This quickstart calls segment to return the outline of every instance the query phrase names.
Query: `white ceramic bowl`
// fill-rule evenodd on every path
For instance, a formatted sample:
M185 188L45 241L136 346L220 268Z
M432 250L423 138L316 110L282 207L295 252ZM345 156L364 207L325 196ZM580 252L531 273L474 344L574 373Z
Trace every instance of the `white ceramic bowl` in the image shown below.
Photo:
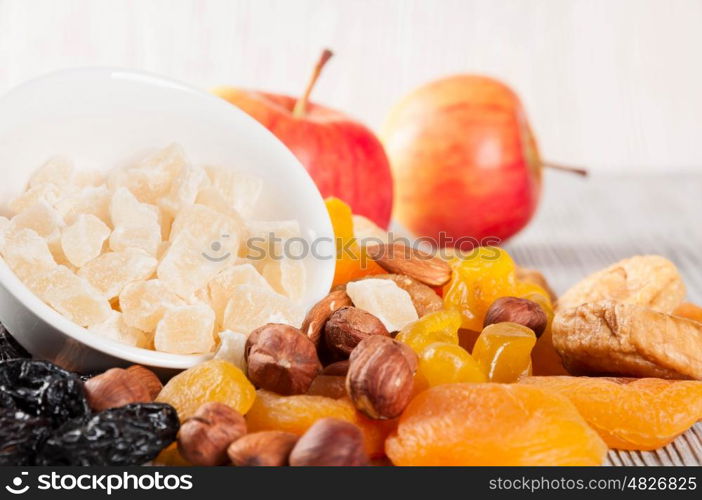
M173 81L146 73L127 70L98 68L65 70L30 81L16 88L0 99L0 213L7 215L6 203L24 189L31 173L51 156L62 155L73 159L78 168L92 168L106 171L138 153L178 142L193 163L229 166L239 171L252 173L264 179L260 218L264 220L297 218L307 241L321 237L320 253L333 256L333 231L320 194L301 164L275 136L246 114L223 100ZM0 259L0 319L24 347L38 358L51 360L69 369L86 372L137 363L152 367L164 375L195 365L209 356L174 355L136 348L96 336L61 316L32 293ZM334 276L334 259L306 259L309 286L303 302L309 307L327 292Z

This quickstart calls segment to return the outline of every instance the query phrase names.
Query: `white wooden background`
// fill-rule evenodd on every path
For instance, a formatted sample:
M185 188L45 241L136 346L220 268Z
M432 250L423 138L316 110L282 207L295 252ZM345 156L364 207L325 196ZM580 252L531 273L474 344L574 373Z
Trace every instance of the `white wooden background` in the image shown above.
M343 109L377 129L391 104L411 88L437 77L456 72L476 72L494 75L511 83L523 97L546 156L552 160L586 165L593 169L635 171L645 169L690 170L702 167L702 4L697 0L149 0L0 0L0 93L33 76L70 66L107 65L141 68L167 75L204 88L226 83L298 94L320 49L327 45L337 52L313 97L324 103Z

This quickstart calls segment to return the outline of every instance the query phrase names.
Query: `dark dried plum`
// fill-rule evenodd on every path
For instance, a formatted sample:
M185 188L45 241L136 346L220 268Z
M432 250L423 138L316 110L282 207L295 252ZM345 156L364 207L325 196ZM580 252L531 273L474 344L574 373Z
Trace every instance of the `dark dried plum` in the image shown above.
M36 460L36 465L80 465L84 466L105 465L139 465L151 460L164 448L175 440L179 427L179 421L175 410L171 405L160 403L137 403L107 410L86 418L72 420L54 432L45 443Z
M32 416L14 409L0 409L0 465L4 466L11 465L33 465L36 453L51 433L50 421L41 417Z
M4 325L0 324L0 361L5 360L23 358L31 358L31 356L16 340L7 330Z
M70 419L87 415L89 410L85 397L82 382L78 376L48 362L44 361L20 359L0 361L0 407L19 410L29 415L47 418L53 427L57 427Z

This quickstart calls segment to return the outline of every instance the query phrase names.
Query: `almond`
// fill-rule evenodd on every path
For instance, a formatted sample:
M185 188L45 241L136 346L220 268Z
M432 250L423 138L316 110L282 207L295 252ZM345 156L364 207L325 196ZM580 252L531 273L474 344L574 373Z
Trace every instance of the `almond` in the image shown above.
M306 316L301 326L301 330L316 346L319 344L324 326L327 321L332 314L339 309L346 306L352 306L352 301L346 293L344 286L333 290L325 297L312 307Z
M366 247L367 255L388 272L405 275L430 286L441 286L447 283L451 277L451 268L446 262L418 249L399 243L393 244L380 244Z

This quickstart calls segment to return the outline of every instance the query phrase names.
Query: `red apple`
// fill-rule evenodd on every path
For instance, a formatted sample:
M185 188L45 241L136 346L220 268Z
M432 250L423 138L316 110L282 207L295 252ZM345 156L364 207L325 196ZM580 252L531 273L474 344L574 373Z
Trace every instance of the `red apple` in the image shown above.
M352 206L353 212L367 217L383 228L388 228L392 209L393 185L389 164L381 143L368 128L338 111L308 102L309 94L325 62L331 57L331 52L325 51L317 65L304 94L300 99L271 93L227 87L215 88L213 92L243 110L269 129L274 134L290 149L305 167L324 197L335 196Z
M466 249L492 238L491 243L509 238L525 226L534 214L540 197L542 164L535 140L518 96L503 83L487 77L471 75L458 75L436 81L419 88L404 98L391 110L381 136L392 166L396 192L394 217L418 236L428 237L442 242L442 246L459 246Z

